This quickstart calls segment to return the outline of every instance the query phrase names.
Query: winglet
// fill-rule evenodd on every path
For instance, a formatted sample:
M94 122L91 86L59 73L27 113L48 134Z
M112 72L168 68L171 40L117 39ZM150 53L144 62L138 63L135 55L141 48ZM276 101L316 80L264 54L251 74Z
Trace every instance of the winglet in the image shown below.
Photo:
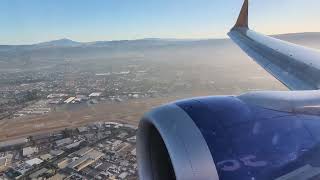
M248 28L248 7L249 3L248 0L244 0L244 2L240 13L236 23L234 27L233 28L241 27L245 27Z

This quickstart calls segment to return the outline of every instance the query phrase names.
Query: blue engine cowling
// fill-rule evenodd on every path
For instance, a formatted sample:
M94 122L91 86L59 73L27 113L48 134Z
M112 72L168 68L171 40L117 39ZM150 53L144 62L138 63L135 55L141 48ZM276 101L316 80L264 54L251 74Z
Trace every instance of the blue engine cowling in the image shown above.
M239 96L221 96L190 99L176 102L156 108L145 114L140 123L138 133L137 151L140 180L168 179L225 180L257 180L284 179L289 177L298 179L320 177L320 148L319 144L320 136L320 124L319 117L320 94L317 90L307 92L264 92L250 93Z

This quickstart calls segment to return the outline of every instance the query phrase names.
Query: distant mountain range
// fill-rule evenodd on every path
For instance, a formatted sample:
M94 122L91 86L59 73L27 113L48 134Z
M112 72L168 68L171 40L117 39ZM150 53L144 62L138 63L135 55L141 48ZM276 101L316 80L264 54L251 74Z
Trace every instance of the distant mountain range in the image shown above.
M29 47L33 46L34 47L46 47L50 48L55 47L66 47L89 46L98 46L121 45L127 45L131 44L140 45L144 44L145 45L157 45L176 44L176 43L180 44L194 42L211 42L215 41L228 40L226 39L169 39L153 38L149 38L133 40L124 40L104 41L82 42L78 42L70 39L64 38L63 39L53 40L51 41L28 45L0 45L0 48L11 46ZM320 32L307 32L305 33L295 33L287 34L273 35L274 37L288 41L297 42L301 41L305 41L320 42Z
M124 43L122 44L135 43L146 43L165 42L181 42L200 41L204 39L197 40L189 39L173 39L149 38L133 40L119 40L107 41L103 41L83 42L79 42L71 40L71 39L64 38L62 39L61 39L45 42L34 44L30 46L45 46L50 47L65 46L78 46L85 45L83 46L98 45L110 45L119 44Z
M86 61L94 59L119 59L124 60L131 59L140 60L142 59L162 61L166 60L173 61L177 59L182 60L188 59L192 60L197 59L211 59L214 57L220 58L228 55L236 56L243 55L242 51L232 43L230 39L172 39L148 38L147 39L108 41L82 42L78 42L68 39L62 39L30 45L0 45L0 70L5 70L18 68L23 69L39 67L47 67L50 65L54 65L64 63L66 59L77 62L82 61ZM316 32L314 33L301 33L274 35L274 37L298 44L320 49L320 32ZM233 52L231 53L224 53L226 52Z

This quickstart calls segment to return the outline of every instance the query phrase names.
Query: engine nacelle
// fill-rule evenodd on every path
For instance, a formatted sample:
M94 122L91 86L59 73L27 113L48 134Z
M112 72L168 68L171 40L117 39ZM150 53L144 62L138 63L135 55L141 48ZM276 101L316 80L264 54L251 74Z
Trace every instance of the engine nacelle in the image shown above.
M140 179L145 180L175 179L184 180L188 179L197 180L263 180L276 179L294 172L303 167L313 168L320 165L320 158L312 158L309 154L317 150L320 138L320 125L319 116L320 95L318 91L308 92L268 92L250 93L239 96L223 96L199 98L180 101L156 108L145 114L140 123L137 138L137 154Z

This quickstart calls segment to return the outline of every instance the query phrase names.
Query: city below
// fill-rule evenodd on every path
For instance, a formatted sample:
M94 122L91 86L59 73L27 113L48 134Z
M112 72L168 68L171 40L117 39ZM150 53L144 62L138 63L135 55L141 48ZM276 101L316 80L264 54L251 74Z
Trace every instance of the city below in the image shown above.
M141 39L143 40L82 43L65 40L29 45L0 46L0 179L50 179L54 180L67 179L138 179L136 157L136 133L139 121L143 114L152 108L179 99L200 96L235 94L258 90L287 90L284 86L252 61L227 39L199 40L183 40ZM319 48L319 43L315 43L314 39L320 39L320 34L303 34L279 35L279 38Z
M41 134L13 140L5 141L0 143L0 171L3 172L0 179L49 179L53 180L64 179L68 180L83 179L137 179L137 174L136 151L135 147L136 139L136 128L130 125L108 122L100 122L73 129L67 129L52 133Z

